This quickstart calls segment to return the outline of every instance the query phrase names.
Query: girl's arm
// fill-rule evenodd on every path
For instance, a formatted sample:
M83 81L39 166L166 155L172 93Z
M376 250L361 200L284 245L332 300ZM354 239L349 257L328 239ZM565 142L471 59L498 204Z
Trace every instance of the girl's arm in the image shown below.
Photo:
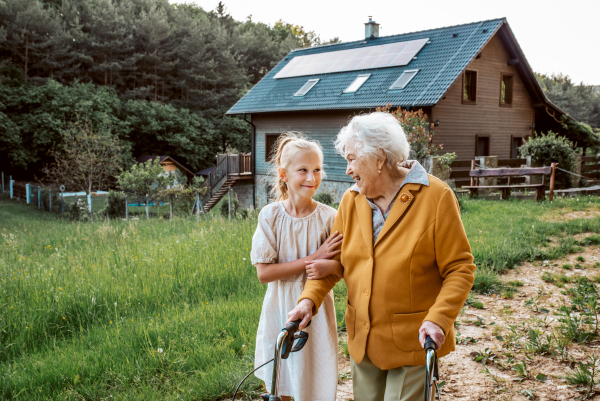
M320 279L332 274L342 279L344 270L343 266L340 261L336 260L320 259L318 260L307 261L305 268L308 275L308 279L313 280Z
M287 278L301 273L306 270L306 262L321 259L328 259L336 255L341 252L340 247L342 240L342 235L336 231L323 243L315 253L306 257L294 261L282 263L257 263L256 265L259 282L263 284Z

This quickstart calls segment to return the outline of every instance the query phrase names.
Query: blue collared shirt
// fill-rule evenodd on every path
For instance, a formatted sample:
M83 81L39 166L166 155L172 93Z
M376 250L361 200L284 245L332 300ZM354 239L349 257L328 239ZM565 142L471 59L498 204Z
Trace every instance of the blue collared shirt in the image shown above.
M410 160L405 162L403 166L410 169L392 201L384 213L376 206L372 199L366 198L372 210L373 230L373 243L374 245L393 206L403 186L409 183L417 183L429 186L429 181L427 173L418 161L414 160ZM360 192L358 187L355 183L350 189L352 191Z

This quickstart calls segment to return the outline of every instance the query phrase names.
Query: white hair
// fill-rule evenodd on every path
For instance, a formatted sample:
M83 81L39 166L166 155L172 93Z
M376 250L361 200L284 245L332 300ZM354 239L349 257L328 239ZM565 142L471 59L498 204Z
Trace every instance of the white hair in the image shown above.
M400 123L392 114L383 112L375 112L368 114L364 114L353 117L349 123L341 129L335 141L335 149L343 156L345 156L345 149L349 141L353 139L357 141L358 156L365 156L375 158L380 158L381 151L385 152L386 158L386 164L393 175L397 170L397 166L407 160L410 152L410 146L408 142L404 131Z

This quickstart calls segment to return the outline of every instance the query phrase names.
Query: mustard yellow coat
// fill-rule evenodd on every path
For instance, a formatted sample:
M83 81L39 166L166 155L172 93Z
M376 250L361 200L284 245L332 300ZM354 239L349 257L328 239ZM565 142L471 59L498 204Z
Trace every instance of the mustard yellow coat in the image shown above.
M356 363L361 363L366 352L371 361L379 368L385 370L408 365L425 365L425 352L418 341L418 331L424 320L436 323L444 330L446 341L438 352L438 356L444 356L455 349L454 322L473 284L475 265L461 219L458 203L452 191L445 183L429 174L429 185L410 183L403 186L374 246L372 240L372 211L364 195L348 190L343 197L332 230L344 234L340 261L344 268L348 302L345 317L348 335L349 352ZM316 313L324 298L338 280L334 275L320 280L308 280L300 299L310 298L316 305Z

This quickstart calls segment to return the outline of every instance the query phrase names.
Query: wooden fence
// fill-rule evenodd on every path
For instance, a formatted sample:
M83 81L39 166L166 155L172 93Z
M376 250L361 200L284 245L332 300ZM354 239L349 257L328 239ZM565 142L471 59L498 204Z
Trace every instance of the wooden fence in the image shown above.
M454 181L457 188L460 188L464 185L470 185L470 181L469 172L470 172L472 159L468 160L455 160L450 166L451 170L450 179ZM498 159L498 168L504 167L505 168L512 168L519 167L527 163L526 159ZM525 183L525 177L514 177L510 180L512 184ZM503 185L507 182L507 178L498 179L498 184Z

